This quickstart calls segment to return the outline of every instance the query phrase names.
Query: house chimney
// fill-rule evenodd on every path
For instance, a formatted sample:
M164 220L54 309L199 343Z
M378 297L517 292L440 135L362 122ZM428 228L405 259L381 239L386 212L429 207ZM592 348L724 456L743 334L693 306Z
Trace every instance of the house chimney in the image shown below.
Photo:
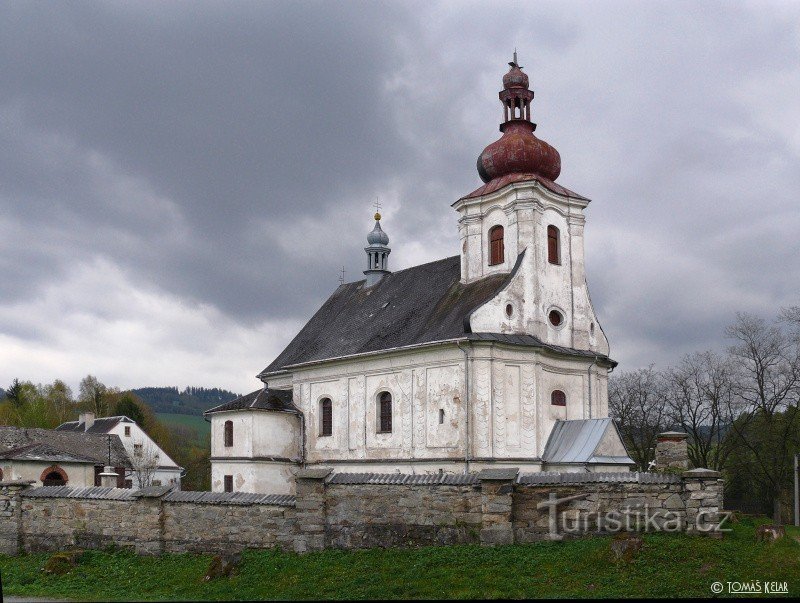
M688 470L689 466L687 433L671 431L662 433L657 436L657 441L655 451L655 467L656 471L662 471L666 469L679 469Z
M92 427L95 421L95 413L87 411L79 414L79 423L84 423L84 430L87 431Z

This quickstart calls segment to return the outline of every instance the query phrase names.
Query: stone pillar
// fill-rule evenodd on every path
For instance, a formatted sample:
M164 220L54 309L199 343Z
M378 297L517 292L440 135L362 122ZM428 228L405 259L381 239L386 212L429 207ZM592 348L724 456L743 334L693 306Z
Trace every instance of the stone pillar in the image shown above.
M137 501L136 506L131 510L136 513L137 531L137 537L135 543L135 550L138 555L161 555L165 548L165 523L163 498L172 491L172 484L163 486L151 486L135 491L132 495Z
M103 472L99 474L101 487L110 487L114 488L117 487L117 481L118 475L111 466L105 466Z
M514 483L519 472L519 468L503 468L501 469L485 469L479 472L477 476L481 484L481 494L482 528L480 534L480 542L484 545L491 545L512 544L514 540L512 517Z
M688 434L681 432L665 432L658 435L655 451L655 470L660 471L672 469L685 470L689 469L688 446L687 440Z
M17 555L21 549L20 519L21 505L20 493L30 487L35 482L29 481L0 481L0 554Z
M325 548L326 542L325 534L327 521L325 500L326 492L326 485L325 480L332 471L332 468L306 468L298 471L295 476L296 482L296 526L297 534L294 544L294 551L300 553L315 550L321 550Z
M687 532L721 538L723 534L716 527L721 519L721 512L723 508L723 482L720 472L700 468L683 472L682 476L687 516ZM722 529L727 528L723 524Z

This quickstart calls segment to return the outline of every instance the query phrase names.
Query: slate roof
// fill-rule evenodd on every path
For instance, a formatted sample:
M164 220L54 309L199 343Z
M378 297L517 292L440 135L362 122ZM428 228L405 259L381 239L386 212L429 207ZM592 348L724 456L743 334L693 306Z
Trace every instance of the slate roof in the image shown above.
M291 412L299 414L299 410L293 403L291 390L283 390L262 388L228 402L212 408L204 412L204 415L219 412L242 410L257 410Z
M609 418L592 419L557 421L553 427L545 447L542 459L545 463L556 464L575 464L592 463L633 465L635 463L627 456L599 456L598 448L609 430L613 430L610 435L617 437L622 444L622 439L613 420Z
M532 345L563 354L591 357L599 356L593 352L549 345L530 335L518 336L493 333L472 334L469 319L472 312L491 299L505 287L519 268L523 254L519 254L512 273L492 275L467 285L460 283L460 256L455 256L388 274L374 287L364 288L365 281L343 284L330 297L276 359L258 375L263 377L293 365L407 346L464 338L507 342L516 345ZM613 361L601 355L600 359L615 365Z
M94 459L78 454L72 454L65 452L47 444L39 442L0 452L0 459L9 460L42 461L56 463L62 462L81 463L88 463L95 464Z
M87 430L84 429L84 423L79 421L72 421L63 423L56 428L59 431L69 431L94 434L104 434L108 432L121 422L133 423L133 420L125 416L108 417L96 418L93 425Z
M0 426L0 453L15 454L21 449L35 444L41 446L38 450L45 454L61 454L65 457L84 458L86 462L91 462L96 465L107 465L109 435L43 429L39 428L23 428L8 426ZM111 460L113 466L130 468L131 464L119 436L111 435ZM37 449L31 448L32 454L36 454Z

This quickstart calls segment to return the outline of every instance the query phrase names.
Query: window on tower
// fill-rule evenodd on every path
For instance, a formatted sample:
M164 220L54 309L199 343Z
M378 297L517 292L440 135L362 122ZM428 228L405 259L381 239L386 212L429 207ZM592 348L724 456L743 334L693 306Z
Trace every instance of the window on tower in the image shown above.
M559 390L554 390L551 395L551 404L555 406L566 406L566 395L563 391Z
M489 230L490 250L490 256L489 265L496 265L504 263L504 230L502 226L496 225Z
M548 255L548 261L552 264L561 264L560 253L560 246L559 229L553 225L549 225L547 229Z
M233 422L229 420L224 422L224 447L233 447Z

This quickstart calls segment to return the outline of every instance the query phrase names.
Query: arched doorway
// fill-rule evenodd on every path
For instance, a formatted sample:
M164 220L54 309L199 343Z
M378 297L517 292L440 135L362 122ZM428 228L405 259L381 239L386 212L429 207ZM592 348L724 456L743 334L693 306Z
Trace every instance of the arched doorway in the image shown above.
M68 481L68 477L65 471L61 468L57 466L51 466L44 470L41 475L40 478L44 486L65 486Z

